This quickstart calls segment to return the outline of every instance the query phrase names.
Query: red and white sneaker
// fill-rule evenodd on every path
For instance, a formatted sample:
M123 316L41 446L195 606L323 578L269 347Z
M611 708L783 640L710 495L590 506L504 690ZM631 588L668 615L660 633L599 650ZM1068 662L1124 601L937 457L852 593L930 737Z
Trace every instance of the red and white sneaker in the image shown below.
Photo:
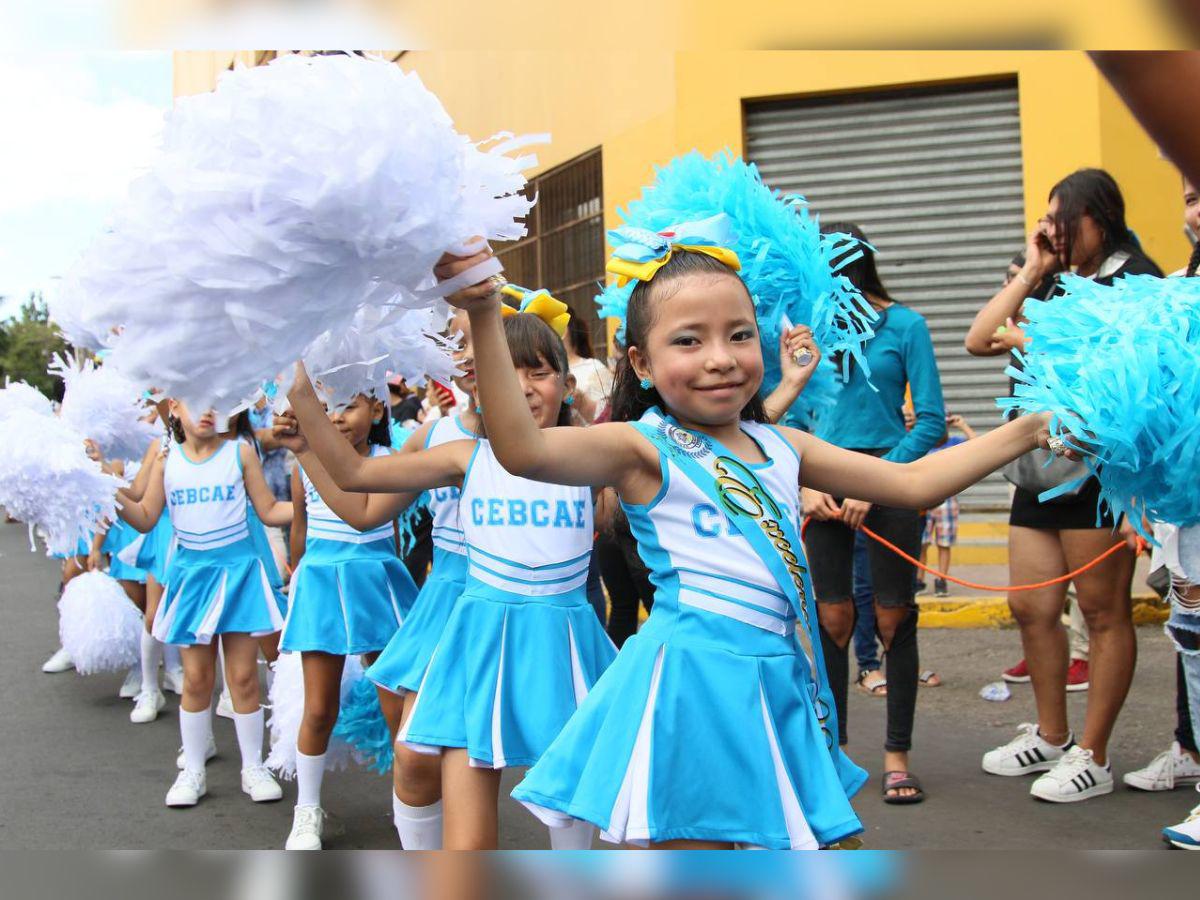
M1070 692L1088 691L1089 686L1089 665L1088 660L1072 659L1067 673L1066 690Z
M1003 680L1009 683L1029 683L1031 679L1025 659L1021 659L1018 663L1002 672L1002 676Z

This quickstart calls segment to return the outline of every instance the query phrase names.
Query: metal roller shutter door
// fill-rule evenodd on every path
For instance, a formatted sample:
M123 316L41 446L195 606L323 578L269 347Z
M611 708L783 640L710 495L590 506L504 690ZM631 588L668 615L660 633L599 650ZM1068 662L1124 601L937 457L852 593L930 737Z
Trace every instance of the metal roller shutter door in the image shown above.
M857 221L877 248L880 273L890 293L926 317L933 337L948 411L961 413L979 431L989 430L1001 421L994 399L1007 393L1005 358L971 358L962 342L975 313L1000 285L1009 258L1024 245L1023 183L1017 84L1014 79L1001 82L854 94L814 99L747 103L746 111L746 155L772 187L805 196L823 221ZM997 473L962 495L965 509L1008 508L1007 483Z

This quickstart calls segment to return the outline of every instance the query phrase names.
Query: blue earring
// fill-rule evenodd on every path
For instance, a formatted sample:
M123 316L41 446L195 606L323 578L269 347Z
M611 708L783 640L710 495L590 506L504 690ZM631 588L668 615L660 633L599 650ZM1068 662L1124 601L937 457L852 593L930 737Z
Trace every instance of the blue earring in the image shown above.
M653 386L653 382L648 378L642 378L639 383L640 388L644 390L650 390Z
M569 406L573 405L575 401L574 395L569 395L564 398L563 403Z
M483 410L481 405L476 405L474 411L477 414L483 415Z

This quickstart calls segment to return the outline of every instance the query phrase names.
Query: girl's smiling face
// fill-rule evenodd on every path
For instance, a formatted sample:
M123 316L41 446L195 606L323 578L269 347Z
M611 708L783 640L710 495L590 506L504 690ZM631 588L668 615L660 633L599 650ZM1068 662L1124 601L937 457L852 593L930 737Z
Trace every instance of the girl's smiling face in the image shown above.
M564 377L543 359L540 365L527 367L517 367L516 372L531 413L539 428L548 428L557 425L562 406L565 389Z
M356 448L368 440L372 425L382 420L383 412L383 403L377 399L371 398L362 393L355 397L353 402L344 408L330 413L329 418L343 436Z
M473 351L469 318L465 310L458 310L450 320L447 330L448 335L460 334L452 358L456 366L463 374L453 378L455 385L468 396L473 395L476 385Z
M654 318L640 346L629 347L629 359L638 378L648 378L672 413L685 424L721 426L737 422L743 410L759 390L763 377L763 360L753 305L745 286L734 273L697 272L673 279L651 298Z

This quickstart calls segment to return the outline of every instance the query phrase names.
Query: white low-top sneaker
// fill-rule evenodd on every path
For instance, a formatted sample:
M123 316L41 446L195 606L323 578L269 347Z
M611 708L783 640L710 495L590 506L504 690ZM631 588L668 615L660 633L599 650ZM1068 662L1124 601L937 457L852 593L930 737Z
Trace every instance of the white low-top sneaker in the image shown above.
M1111 765L1101 766L1094 762L1092 751L1076 745L1072 747L1050 771L1041 776L1032 784L1030 792L1032 796L1046 801L1064 803L1081 801L1113 792L1114 782Z
M64 648L60 647L43 664L41 668L44 673L49 673L53 674L68 671L74 668L74 664L69 654Z
M325 816L321 807L308 805L304 806L297 805L294 810L293 826L285 844L285 850L322 850L322 832Z
M1174 847L1187 850L1200 850L1200 805L1196 805L1191 811L1187 819L1180 824L1163 829L1163 840ZM1196 790L1200 790L1199 784Z
M209 761L217 756L217 749L213 735L209 734L205 755L205 762ZM176 763L177 769L182 770L185 768L185 759L182 747L178 753Z
M1200 765L1188 754L1183 751L1178 742L1173 742L1170 749L1159 754L1144 768L1124 774L1122 780L1128 787L1145 791L1167 791L1183 786L1200 784Z
M176 668L174 669L164 669L163 676L163 690L171 692L182 697L183 690L184 676L182 668Z
M215 715L229 719L234 719L235 713L230 694L226 688L220 695L215 710Z
M140 667L134 667L127 674L121 686L118 696L123 699L131 699L136 698L141 691L142 678Z
M135 724L146 724L156 720L160 711L165 707L165 697L161 691L142 692L137 695L134 707L130 714L130 721Z
M1043 739L1038 732L1036 724L1024 723L1018 726L1020 734L1008 743L985 753L982 759L982 769L989 774L1005 776L1015 776L1050 771L1073 744L1073 739L1069 736L1066 745L1057 746Z
M179 773L173 785L166 795L165 802L168 807L188 807L195 806L206 793L206 777L203 771L196 772L189 770L184 770Z
M242 769L241 776L242 790L255 802L268 802L277 801L282 798L282 789L266 767L261 765Z

